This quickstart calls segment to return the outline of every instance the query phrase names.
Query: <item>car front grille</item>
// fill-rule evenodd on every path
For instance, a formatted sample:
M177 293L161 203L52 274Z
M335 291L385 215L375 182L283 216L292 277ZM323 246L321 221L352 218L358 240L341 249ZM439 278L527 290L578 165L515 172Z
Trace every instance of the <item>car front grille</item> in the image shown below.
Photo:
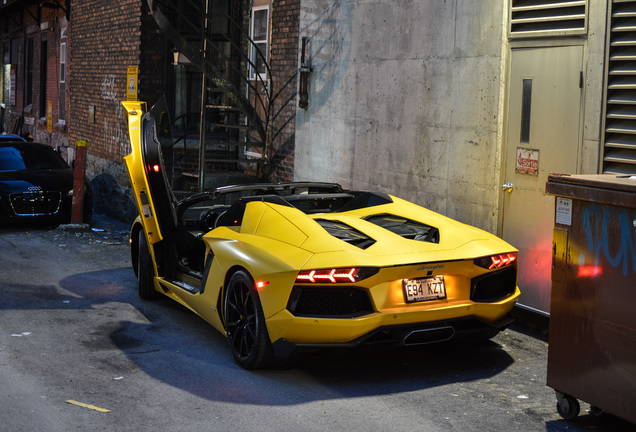
M495 302L514 293L516 289L516 284L517 272L515 267L510 266L504 269L492 272L472 279L471 284L471 300L475 302Z
M55 214L59 211L61 199L61 193L53 191L51 192L19 193L10 195L10 199L13 210L17 216L31 216L50 215Z
M304 317L318 317L351 318L366 315L374 312L370 297L367 291L358 288L341 286L336 287L316 286L295 286L290 297L287 309L295 316Z

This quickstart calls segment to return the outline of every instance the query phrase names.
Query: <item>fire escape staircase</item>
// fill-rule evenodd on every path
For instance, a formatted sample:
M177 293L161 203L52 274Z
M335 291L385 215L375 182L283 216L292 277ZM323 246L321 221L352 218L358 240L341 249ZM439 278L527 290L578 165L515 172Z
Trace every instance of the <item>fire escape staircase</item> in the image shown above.
M270 113L272 109L271 76L265 55L250 37L248 32L250 11L242 11L239 6L245 2L234 0L202 0L147 0L151 15L177 53L184 55L202 75L201 104L198 147L198 171L182 170L179 174L196 180L198 191L208 188L206 180L230 172L247 172L252 177L259 180L263 177L268 158ZM186 133L181 134L174 126L175 144L184 146L183 155L187 153ZM256 63L266 68L265 78L259 74L249 72L257 69ZM173 166L185 165L174 159Z

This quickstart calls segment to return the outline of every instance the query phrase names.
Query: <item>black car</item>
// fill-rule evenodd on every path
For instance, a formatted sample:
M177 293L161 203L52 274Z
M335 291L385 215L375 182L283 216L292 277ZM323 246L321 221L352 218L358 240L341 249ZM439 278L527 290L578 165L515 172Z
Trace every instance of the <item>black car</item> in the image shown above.
M26 141L25 139L17 135L2 133L0 133L0 141Z
M13 222L41 222L47 225L65 223L69 223L71 219L73 192L73 171L64 160L52 147L42 144L19 141L0 141L0 225L6 225ZM86 182L84 201L83 223L89 222L92 216L92 199L90 185Z

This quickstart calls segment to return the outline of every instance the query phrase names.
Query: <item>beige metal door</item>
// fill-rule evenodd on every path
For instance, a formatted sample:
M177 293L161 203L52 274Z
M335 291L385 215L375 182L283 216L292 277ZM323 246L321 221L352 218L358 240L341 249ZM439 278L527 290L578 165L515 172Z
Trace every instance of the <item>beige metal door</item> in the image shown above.
M509 85L508 116L504 169L502 237L520 250L518 284L522 293L518 304L549 314L551 278L552 234L554 211L554 197L545 194L545 187L548 174L552 172L577 174L580 134L583 52L583 46L556 47L520 49L512 49Z

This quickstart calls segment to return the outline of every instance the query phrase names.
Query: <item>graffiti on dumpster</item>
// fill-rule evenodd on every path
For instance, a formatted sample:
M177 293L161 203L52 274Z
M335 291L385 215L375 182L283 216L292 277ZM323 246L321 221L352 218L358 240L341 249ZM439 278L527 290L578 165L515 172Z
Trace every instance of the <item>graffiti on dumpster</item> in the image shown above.
M631 268L632 272L636 272L636 221L630 216L626 208L621 208L602 206L598 204L592 204L581 212L589 250L594 253L595 265L599 266L602 254L613 268L619 268L622 264L622 273L626 276Z

